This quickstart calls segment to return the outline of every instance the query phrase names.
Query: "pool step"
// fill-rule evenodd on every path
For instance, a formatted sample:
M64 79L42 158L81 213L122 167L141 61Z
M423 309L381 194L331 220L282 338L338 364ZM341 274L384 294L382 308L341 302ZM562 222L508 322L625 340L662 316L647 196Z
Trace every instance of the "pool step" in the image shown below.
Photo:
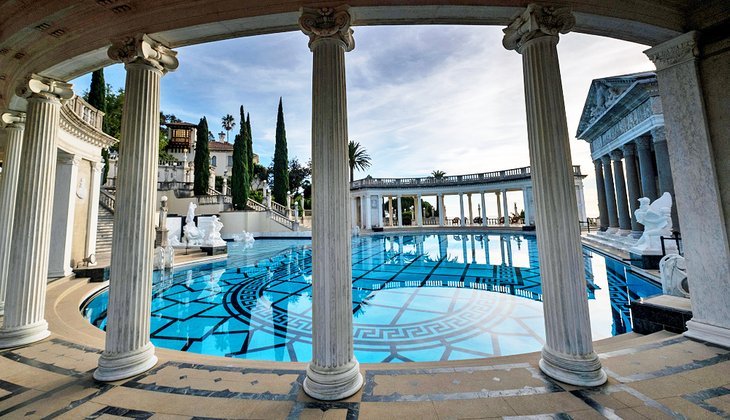
M678 334L667 331L660 331L655 333L644 335L633 332L597 341L594 344L595 352L599 354L606 353L632 347L637 347L652 343L656 343L678 337Z
M174 261L176 265L178 264L182 264L206 258L208 257L207 253L203 251L198 248L191 248L186 251L185 249L176 249Z

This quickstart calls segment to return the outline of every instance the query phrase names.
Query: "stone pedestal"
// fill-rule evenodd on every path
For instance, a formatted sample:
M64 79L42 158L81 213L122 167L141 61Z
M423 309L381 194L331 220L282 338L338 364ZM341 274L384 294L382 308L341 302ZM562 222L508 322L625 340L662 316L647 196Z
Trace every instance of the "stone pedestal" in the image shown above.
M9 258L12 241L13 221L15 212L16 194L20 167L23 137L25 126L25 113L10 112L1 115L2 123L7 133L7 138L2 177L0 181L0 233L0 267L9 267ZM4 314L4 306L8 277L8 270L3 268L0 272L0 315Z
M692 305L693 319L687 323L688 330L685 335L692 338L730 347L730 308L725 291L730 290L730 242L723 211L722 194L718 185L718 159L727 158L714 156L713 141L723 142L711 137L706 117L703 93L697 63L699 33L690 32L650 49L645 52L657 67L657 79L662 99L670 163L675 168L681 168L681 174L673 178L676 202L681 225Z
M68 99L73 96L72 85L34 75L17 92L27 98L27 120L18 180L16 202L10 254L7 279L13 284L6 291L4 322L0 332L0 348L14 347L37 341L49 336L48 325L44 318L44 312L51 230L51 221L57 152L56 141L60 116L61 99Z
M347 203L349 196L349 180L345 63L344 53L354 47L349 14L345 6L334 9L303 9L299 22L301 30L310 37L309 47L313 53L312 162L313 203L312 246L312 342L312 360L308 366L303 386L305 392L314 398L325 400L337 400L351 396L359 390L363 381L353 350L351 254L350 224Z
M535 213L540 266L541 267L546 334L546 342L539 365L548 376L567 383L582 386L596 386L605 382L607 377L593 348L592 343L582 254L572 167L557 50L558 32L567 33L576 22L568 10L543 7L532 4L506 29L503 44L508 49L515 49L522 55L524 77L530 159L535 200Z
M178 64L175 53L145 35L139 35L111 45L109 52L110 58L124 62L126 70L125 101L119 154L113 240L105 349L100 358L93 378L102 381L113 381L133 376L145 371L155 365L157 361L150 339L150 314L155 224L159 123L159 93L161 76L167 71L176 69Z

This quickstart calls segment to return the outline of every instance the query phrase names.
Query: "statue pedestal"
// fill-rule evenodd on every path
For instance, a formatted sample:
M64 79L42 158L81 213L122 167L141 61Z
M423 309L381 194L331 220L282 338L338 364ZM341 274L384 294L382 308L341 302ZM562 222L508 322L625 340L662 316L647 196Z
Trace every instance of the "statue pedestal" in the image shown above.
M208 256L218 255L223 254L227 254L227 245L223 246L201 246L200 249L204 252L206 252Z
M631 265L641 268L646 269L659 269L659 263L663 256L661 253L657 254L644 254L636 253L632 250L630 253Z

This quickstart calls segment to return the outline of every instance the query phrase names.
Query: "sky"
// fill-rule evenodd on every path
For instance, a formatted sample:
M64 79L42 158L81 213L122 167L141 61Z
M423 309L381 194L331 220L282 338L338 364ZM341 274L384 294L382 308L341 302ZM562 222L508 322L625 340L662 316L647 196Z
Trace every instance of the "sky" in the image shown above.
M503 48L501 26L429 26L379 26L354 28L355 49L346 55L349 138L363 145L372 158L372 166L363 172L356 172L355 177L424 177L438 169L452 175L484 172L529 166L521 55ZM250 113L255 151L267 166L273 157L278 100L283 98L289 157L304 163L311 157L311 97L312 55L307 46L308 38L299 31L234 39L178 48L179 68L163 77L161 85L161 110L193 124L206 115L211 132L222 132L221 118L228 113L238 120L240 104ZM598 216L595 181L588 143L574 138L590 84L592 79L655 69L643 52L647 46L595 36L570 33L561 36L558 46L573 164L580 165L583 173L590 175L584 181L588 217ZM114 89L123 88L125 75L122 64L105 68L105 79ZM90 74L72 81L78 95L89 89ZM450 197L446 200L447 217L458 216L458 198ZM522 208L521 193L508 193L509 209ZM496 197L487 197L488 216L496 217ZM474 213L479 198L474 197Z

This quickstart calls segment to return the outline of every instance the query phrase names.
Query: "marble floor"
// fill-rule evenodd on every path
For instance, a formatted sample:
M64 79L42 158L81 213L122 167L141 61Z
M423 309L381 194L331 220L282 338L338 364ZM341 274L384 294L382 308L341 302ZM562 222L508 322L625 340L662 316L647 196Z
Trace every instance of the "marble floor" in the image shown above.
M159 363L154 369L134 378L113 383L95 382L91 375L103 345L103 332L89 325L79 314L78 305L100 286L81 279L63 279L49 285L46 313L53 334L47 339L34 345L0 351L0 418L122 419L127 418L152 419L297 418L357 419L555 418L562 419L607 418L611 419L676 418L730 418L730 350L695 342L678 335L662 332L646 336L628 334L597 342L596 349L609 376L608 384L595 388L579 388L559 383L543 375L537 366L539 353L463 361L422 363L362 364L365 385L361 391L346 400L328 403L311 400L303 393L300 385L306 364L255 361L216 357L158 349Z

